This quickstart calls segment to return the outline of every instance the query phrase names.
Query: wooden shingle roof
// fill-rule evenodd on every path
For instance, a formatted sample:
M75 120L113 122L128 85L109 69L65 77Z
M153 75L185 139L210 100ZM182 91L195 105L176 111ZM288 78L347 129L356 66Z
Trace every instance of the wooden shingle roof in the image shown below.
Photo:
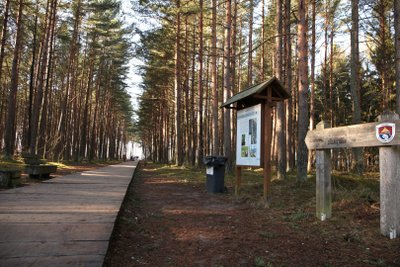
M241 108L256 105L265 101L265 98L268 94L268 90L271 90L272 101L277 102L282 101L291 97L290 94L276 77L273 77L263 82L246 89L234 95L225 102L221 107L230 108Z

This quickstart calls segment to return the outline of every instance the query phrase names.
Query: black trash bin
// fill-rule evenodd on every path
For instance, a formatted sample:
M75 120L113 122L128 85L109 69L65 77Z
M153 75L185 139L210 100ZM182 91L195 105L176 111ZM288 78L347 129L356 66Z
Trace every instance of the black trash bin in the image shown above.
M221 156L206 156L204 159L204 163L206 166L207 179L206 184L207 192L212 193L223 193L224 191L224 184L225 164L228 158Z

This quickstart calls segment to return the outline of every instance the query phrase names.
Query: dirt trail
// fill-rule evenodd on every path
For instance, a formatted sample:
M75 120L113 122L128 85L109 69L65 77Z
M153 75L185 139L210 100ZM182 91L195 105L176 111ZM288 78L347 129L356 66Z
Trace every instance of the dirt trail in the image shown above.
M375 247L360 241L343 238L344 233L348 233L349 229L343 229L339 226L324 228L311 216L298 217L285 209L261 208L243 201L239 202L230 194L207 194L202 183L186 183L170 177L159 177L154 170L141 170L134 180L115 229L114 236L104 266L375 266L399 266L400 255L400 241L388 243L386 239L377 235L381 243ZM324 231L331 231L337 231L337 235L325 234ZM397 260L395 249L399 252Z

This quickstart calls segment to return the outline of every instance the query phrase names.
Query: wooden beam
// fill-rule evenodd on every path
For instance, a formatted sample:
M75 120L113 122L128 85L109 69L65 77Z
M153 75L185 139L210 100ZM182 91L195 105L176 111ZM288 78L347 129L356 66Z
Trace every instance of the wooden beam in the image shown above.
M243 169L239 166L236 166L236 179L235 194L236 198L238 196L240 187L241 185L241 169Z
M270 192L271 174L271 150L272 128L272 122L271 117L272 109L270 104L272 95L271 96L271 91L268 91L268 97L269 99L265 102L264 107L264 144L264 157L263 164L264 188L263 197L266 205L269 205Z
M400 145L400 124L400 120L393 120L389 121L396 124L396 137L390 142L386 144L380 142L376 137L375 128L379 123L370 123L347 126L309 131L307 134L305 141L308 149L324 149L343 148L366 147L376 147L387 146ZM386 120L385 122L390 122Z
M316 217L323 221L331 217L332 202L331 177L331 154L329 148L324 150L317 150L316 153ZM322 122L317 125L317 129L322 130L329 126L327 122Z
M379 150L380 185L380 229L382 234L392 239L400 237L400 181L399 177L400 173L400 147L396 146L392 146L390 147L380 147ZM383 121L398 119L399 115L393 113L382 115L380 119ZM398 140L398 137L394 138Z
M276 102L284 101L284 98L274 97L270 96L272 97L270 98L267 96L256 94L252 96L255 97L253 98L265 100L269 101L267 100L271 99L271 101Z

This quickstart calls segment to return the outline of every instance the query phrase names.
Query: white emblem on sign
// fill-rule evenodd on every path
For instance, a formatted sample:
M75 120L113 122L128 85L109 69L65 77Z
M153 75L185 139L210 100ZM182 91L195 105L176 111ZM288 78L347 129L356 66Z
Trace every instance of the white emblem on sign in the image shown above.
M392 141L394 139L395 135L395 124L393 123L382 123L376 126L376 136L378 140L382 143L388 143Z
M206 170L206 174L209 175L214 175L214 168L212 167L207 167Z

